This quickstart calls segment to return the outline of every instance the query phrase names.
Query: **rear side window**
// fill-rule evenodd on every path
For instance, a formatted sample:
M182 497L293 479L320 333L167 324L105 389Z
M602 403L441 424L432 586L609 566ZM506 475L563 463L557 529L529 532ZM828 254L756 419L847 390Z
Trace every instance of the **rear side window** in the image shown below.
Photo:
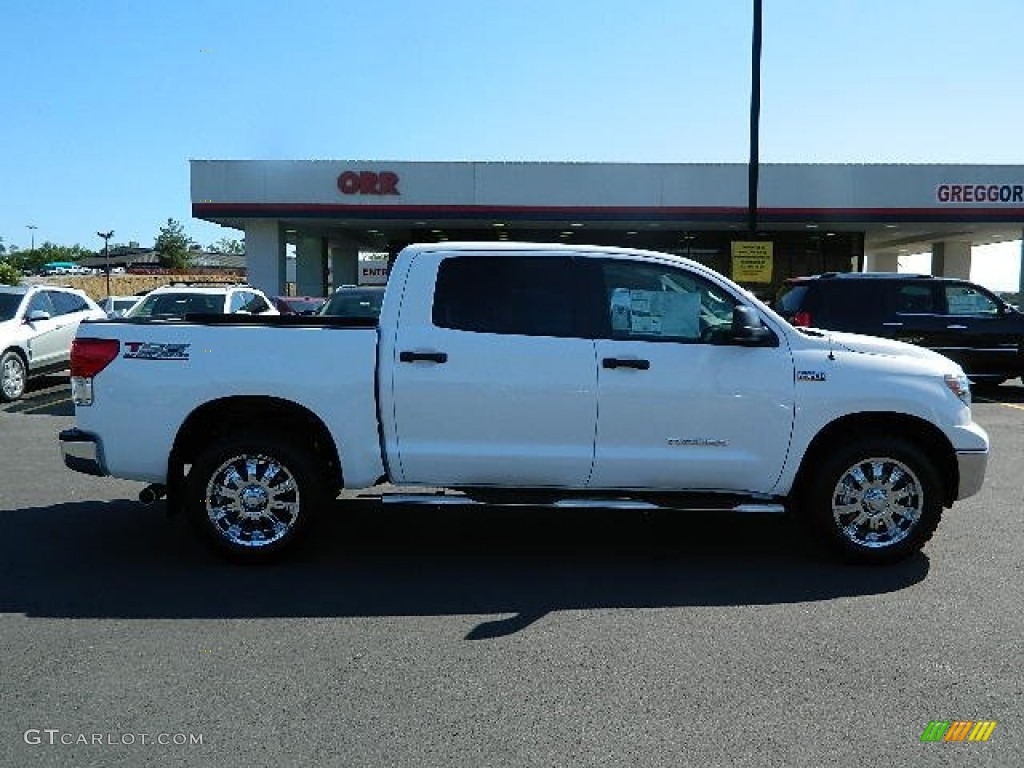
M566 337L580 336L572 277L572 260L567 257L504 257L498 258L466 256L445 259L439 268L432 310L432 323L438 327L473 332L516 335Z
M932 314L938 311L935 299L935 295L932 284L912 283L906 283L898 286L894 294L894 312L908 314Z
M885 280L869 279L837 279L830 282L828 288L821 298L821 314L826 318L824 327L837 330L849 330L864 331L883 321L886 293L890 288L891 283Z

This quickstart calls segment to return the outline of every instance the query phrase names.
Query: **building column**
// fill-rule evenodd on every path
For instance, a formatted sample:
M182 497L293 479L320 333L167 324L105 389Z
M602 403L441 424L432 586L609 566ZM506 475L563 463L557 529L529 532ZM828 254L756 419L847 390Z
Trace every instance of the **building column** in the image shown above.
M358 281L358 245L354 243L335 242L330 244L331 276L331 289L333 290L343 285L356 285Z
M248 283L271 296L284 294L285 280L285 243L277 220L250 220L245 222L245 251Z
M898 254L878 253L874 254L864 254L864 272L898 272Z
M958 241L933 242L931 251L932 255L932 264L931 271L933 275L969 280L971 265L971 244Z
M312 296L317 297L326 295L326 286L324 278L323 237L299 237L296 247L296 294L302 296Z
M1024 304L1024 231L1022 229L1020 245L1020 255L1018 289L1021 303Z

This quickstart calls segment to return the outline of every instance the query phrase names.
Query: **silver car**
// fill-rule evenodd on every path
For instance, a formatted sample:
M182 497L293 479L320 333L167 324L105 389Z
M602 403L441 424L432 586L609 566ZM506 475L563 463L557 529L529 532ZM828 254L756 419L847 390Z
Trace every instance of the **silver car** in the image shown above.
M8 402L21 398L30 377L67 369L70 363L70 348L81 320L106 320L107 314L82 291L69 288L40 285L21 285L17 286L0 286L0 401Z

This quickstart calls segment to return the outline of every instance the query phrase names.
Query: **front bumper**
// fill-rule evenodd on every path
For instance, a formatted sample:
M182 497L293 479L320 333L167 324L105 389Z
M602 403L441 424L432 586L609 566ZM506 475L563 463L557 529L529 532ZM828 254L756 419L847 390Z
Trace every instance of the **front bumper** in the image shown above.
M103 457L102 445L98 437L90 433L85 432L76 428L60 431L58 436L61 452L64 463L68 468L81 473L97 476L108 476Z
M982 451L958 451L956 455L958 467L959 481L957 500L961 500L977 494L982 486L986 471L989 454L987 450Z

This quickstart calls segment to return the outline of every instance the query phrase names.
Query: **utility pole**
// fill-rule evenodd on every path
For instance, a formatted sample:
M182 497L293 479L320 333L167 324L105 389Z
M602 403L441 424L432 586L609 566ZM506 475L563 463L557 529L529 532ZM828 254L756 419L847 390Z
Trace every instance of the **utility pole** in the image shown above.
M35 224L30 224L25 226L30 230L31 234L31 251L34 255L34 231L39 228Z

